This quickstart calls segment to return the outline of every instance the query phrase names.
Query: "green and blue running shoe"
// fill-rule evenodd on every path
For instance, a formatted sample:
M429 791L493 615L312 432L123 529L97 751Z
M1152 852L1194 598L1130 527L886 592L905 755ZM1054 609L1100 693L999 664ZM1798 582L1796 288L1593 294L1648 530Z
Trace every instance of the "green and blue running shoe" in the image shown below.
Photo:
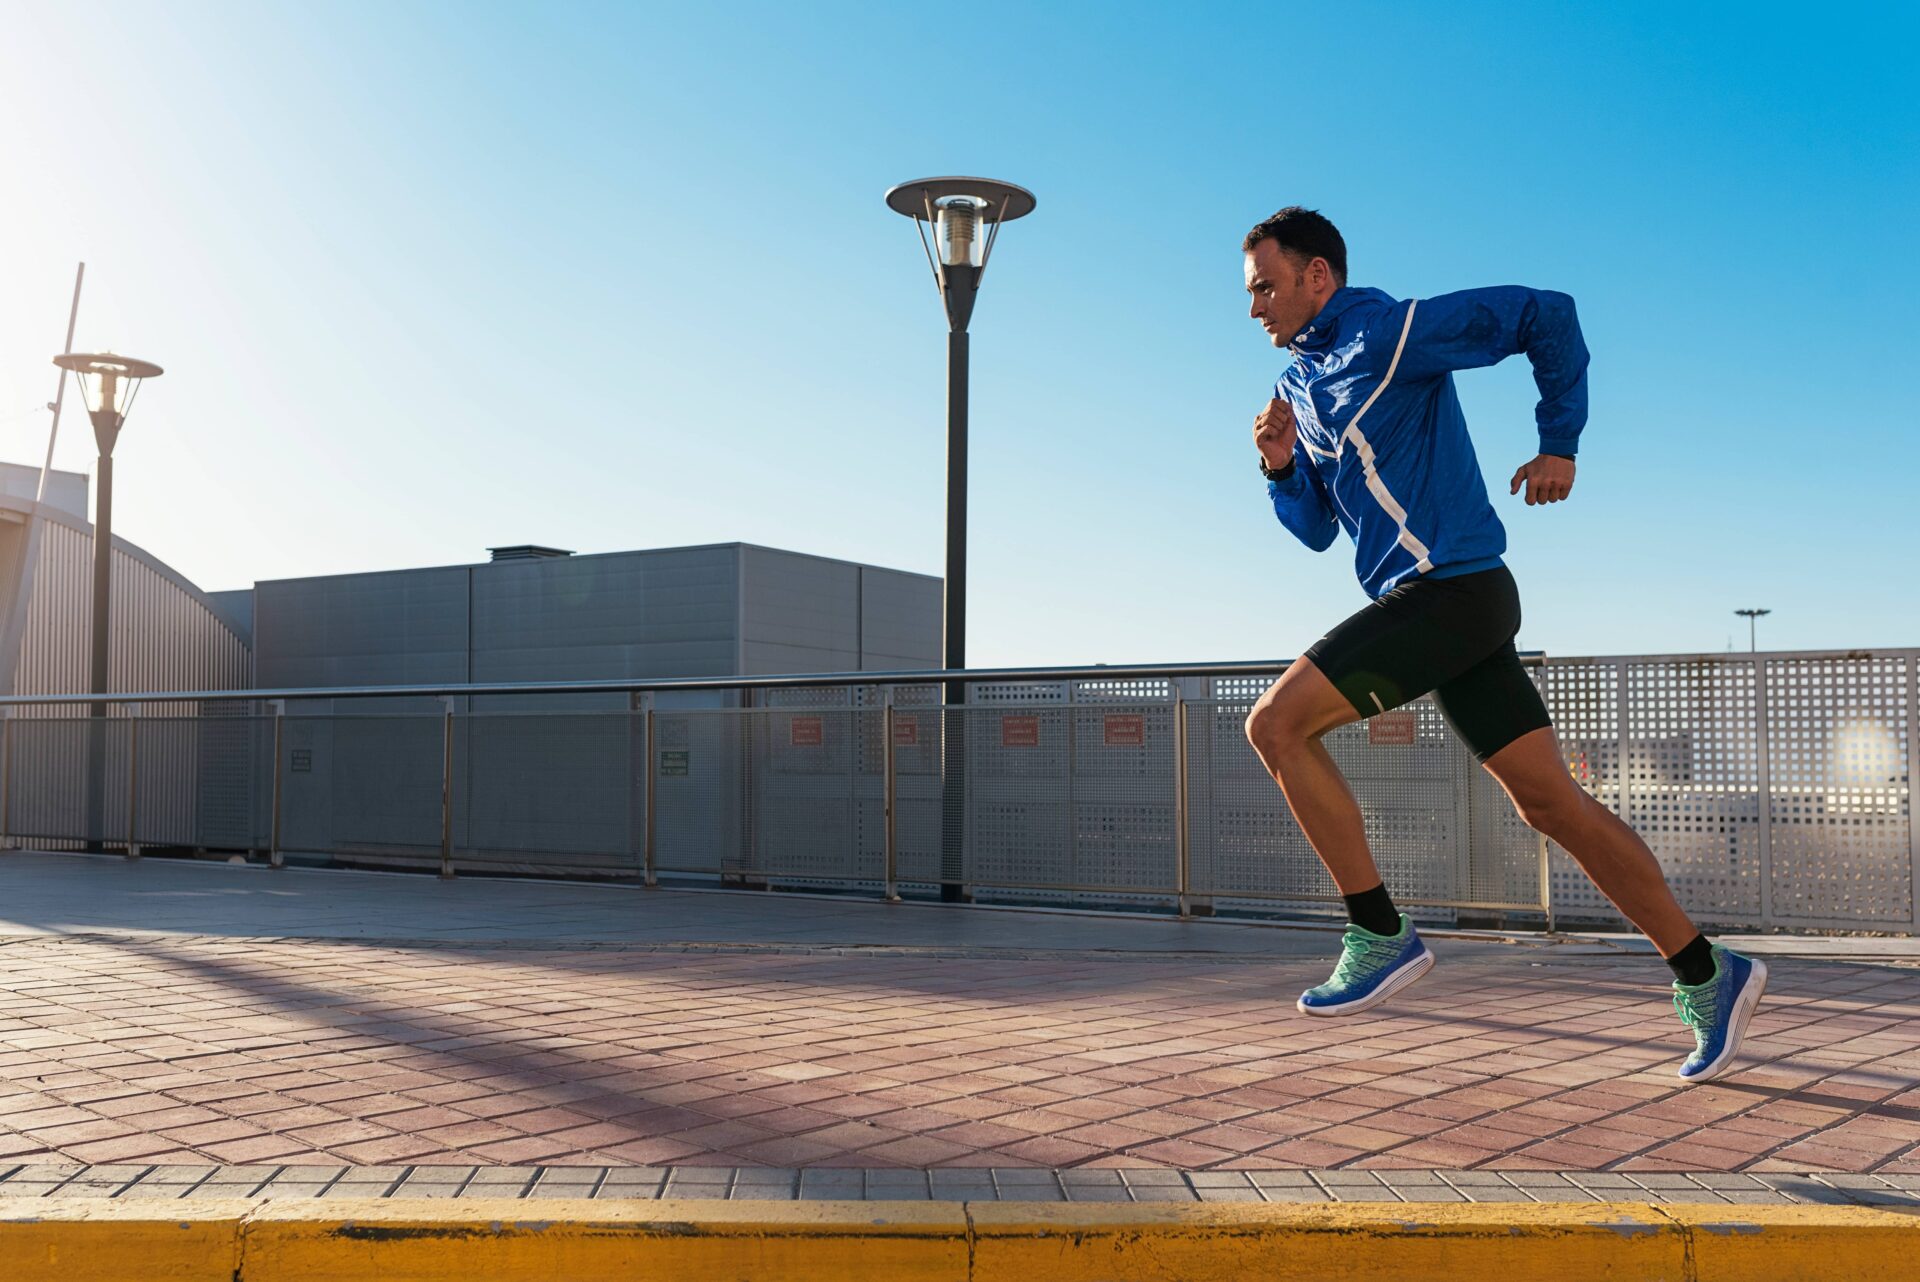
M1696 1047L1679 1068L1678 1077L1690 1083L1712 1079L1730 1067L1739 1050L1748 1023L1765 989L1768 973L1765 964L1713 944L1711 952L1716 968L1713 978L1697 986L1674 983L1673 1007L1684 1023L1694 1031Z
M1301 994L1296 1009L1308 1015L1327 1016L1351 1014L1370 1008L1424 975L1434 965L1434 955L1426 948L1408 917L1401 913L1399 931L1390 937L1376 934L1351 923L1343 934L1343 954L1330 980Z

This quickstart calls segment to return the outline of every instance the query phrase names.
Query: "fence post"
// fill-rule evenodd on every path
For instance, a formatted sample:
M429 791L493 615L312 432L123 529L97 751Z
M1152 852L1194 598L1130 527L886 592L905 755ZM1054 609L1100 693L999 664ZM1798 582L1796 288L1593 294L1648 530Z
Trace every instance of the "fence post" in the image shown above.
M1175 813L1177 908L1178 915L1183 919L1191 916L1189 792L1188 769L1188 710L1183 691L1177 678L1173 681L1175 737Z
M656 850L657 812L657 759L656 720L652 697L648 696L645 713L644 736L645 768L644 801L645 806L643 853L644 885L649 888L657 887Z
M1760 926L1763 931L1774 928L1774 906L1772 900L1771 865L1772 861L1771 842L1772 810L1768 692L1765 657L1753 656L1756 724L1757 793Z
M1920 815L1916 814L1914 782L1920 771L1920 650L1908 652L1906 668L1908 675L1906 705L1908 736L1907 771L1907 810L1909 822L1909 871L1911 880L1909 930L1920 930Z
M0 709L0 846L12 847L11 829L12 793L11 782L12 766L13 710L10 706Z
M1556 933L1556 912L1551 892L1550 871L1550 850L1549 841L1543 833L1536 833L1538 843L1539 877L1541 905L1546 921L1546 930L1548 934Z
M1540 906L1545 916L1546 933L1550 934L1556 933L1556 915L1551 888L1550 842L1544 834L1536 830ZM1547 656L1543 653L1541 657L1540 676L1536 682L1544 705L1551 688L1547 673Z
M895 740L895 710L893 702L894 692L891 686L885 691L883 711L883 777L884 783L883 820L884 842L883 871L883 898L888 902L900 902L897 887L897 835L896 818L897 772Z
M440 878L449 879L455 876L452 857L452 823L451 792L454 745L454 697L443 696L443 766L441 786Z
M137 836L138 769L138 730L142 708L137 702L127 705L129 734L127 845L126 858L136 860L142 856Z
M284 853L282 849L282 813L283 809L282 760L284 745L285 700L272 700L274 710L269 849L269 865L275 869L284 868Z

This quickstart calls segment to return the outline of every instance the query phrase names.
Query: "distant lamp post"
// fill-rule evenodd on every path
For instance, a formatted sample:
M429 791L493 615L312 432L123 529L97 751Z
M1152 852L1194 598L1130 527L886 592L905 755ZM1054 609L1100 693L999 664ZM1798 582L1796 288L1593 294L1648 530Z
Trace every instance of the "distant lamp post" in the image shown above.
M76 374L94 429L99 454L95 502L93 594L91 617L91 664L89 692L99 697L109 693L112 453L142 380L158 376L164 371L156 364L110 353L68 353L54 357L54 364ZM98 851L104 847L105 764L107 700L101 698L92 703L88 740L88 849Z
M1757 618L1771 613L1771 609L1763 608L1756 608L1752 609L1737 609L1733 612L1738 616L1747 618L1750 625L1750 653L1755 651L1757 646L1755 625Z
M1031 192L1009 183L970 177L939 177L903 183L886 192L887 207L915 220L950 326L948 349L947 484L942 667L950 671L965 668L967 451L969 358L969 325L981 279L1002 224L1030 214L1038 203ZM943 833L941 875L943 901L962 899L963 783L960 768L965 754L960 715L943 718ZM965 701L964 682L952 681L946 686L945 703L957 706Z

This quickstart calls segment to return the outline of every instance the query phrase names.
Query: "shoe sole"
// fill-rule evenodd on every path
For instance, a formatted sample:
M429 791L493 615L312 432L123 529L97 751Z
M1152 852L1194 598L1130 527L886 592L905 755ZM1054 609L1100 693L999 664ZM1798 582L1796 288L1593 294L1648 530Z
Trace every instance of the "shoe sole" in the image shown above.
M1329 1017L1353 1014L1371 1008L1414 982L1432 968L1436 956L1427 950L1418 958L1402 967L1365 997L1333 1007L1310 1007L1301 1000L1296 1000L1296 1009L1304 1014L1319 1017Z
M1735 1002L1726 1045L1718 1057L1698 1073L1681 1079L1690 1085L1713 1079L1731 1067L1740 1050L1748 1024L1760 999L1764 994L1768 978L1768 969L1763 961L1751 959L1752 973Z

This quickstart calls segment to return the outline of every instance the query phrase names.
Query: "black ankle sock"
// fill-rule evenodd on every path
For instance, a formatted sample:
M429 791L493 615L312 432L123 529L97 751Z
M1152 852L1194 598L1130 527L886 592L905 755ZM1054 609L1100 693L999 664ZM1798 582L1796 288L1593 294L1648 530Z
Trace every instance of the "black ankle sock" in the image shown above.
M1691 986L1702 984L1712 979L1716 972L1716 966L1710 950L1710 944L1704 934L1697 934L1695 938L1676 954L1666 960L1681 984Z
M1398 935L1400 927L1399 915L1385 887L1381 884L1369 890L1343 896L1351 922L1373 933L1388 936Z

